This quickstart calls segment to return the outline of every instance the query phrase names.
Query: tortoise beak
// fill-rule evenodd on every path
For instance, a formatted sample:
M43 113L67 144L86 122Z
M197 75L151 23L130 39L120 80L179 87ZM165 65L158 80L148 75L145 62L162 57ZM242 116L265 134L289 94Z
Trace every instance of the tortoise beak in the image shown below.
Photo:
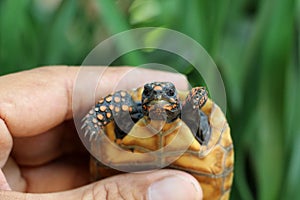
M154 120L166 120L167 118L167 114L165 109L165 105L166 106L170 105L169 102L162 100L153 100L147 104L148 114L149 112L149 117Z
M165 121L170 122L174 120L179 117L180 111L180 106L177 105L179 104L174 103L170 103L170 102L163 99L159 99L161 100L153 100L148 102L144 102L143 105L143 109L144 115L149 117L150 119L155 120L161 120Z

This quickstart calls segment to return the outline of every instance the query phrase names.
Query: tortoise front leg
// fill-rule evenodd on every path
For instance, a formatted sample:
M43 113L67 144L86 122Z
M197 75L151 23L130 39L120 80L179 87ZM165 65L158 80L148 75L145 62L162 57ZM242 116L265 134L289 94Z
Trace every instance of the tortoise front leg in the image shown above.
M114 138L118 139L122 139L130 130L136 121L142 117L141 108L140 104L134 101L131 96L127 91L119 91L112 94L110 94L105 97L100 99L97 103L89 112L83 119L83 124L81 128L85 131L84 135L85 137L89 136L89 140L96 139L99 134L102 134L105 127L107 125L114 120L116 129Z
M119 91L100 99L97 103L88 113L83 119L83 123L82 128L85 131L84 136L88 137L90 148L90 150L94 156L91 156L90 161L90 168L91 180L94 181L108 177L122 172L111 168L105 165L98 160L102 155L105 143L104 133L109 138L113 139L117 142L118 139L121 139L127 135L136 121L142 117L141 106L139 102L135 102L127 91Z
M187 125L191 130L195 137L199 142L200 144L205 145L207 144L210 138L211 134L211 130L208 119L207 115L202 111L201 110L202 106L207 102L208 96L206 89L203 87L195 87L190 91L185 100L183 103L181 118Z

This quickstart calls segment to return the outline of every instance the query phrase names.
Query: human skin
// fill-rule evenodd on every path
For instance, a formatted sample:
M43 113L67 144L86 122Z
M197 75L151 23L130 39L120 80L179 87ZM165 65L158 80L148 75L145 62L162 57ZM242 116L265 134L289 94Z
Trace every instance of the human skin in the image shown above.
M88 167L89 157L88 153L82 144L74 127L72 103L74 86L80 67L53 66L51 67L44 67L12 74L0 77L0 199L24 199L28 200L41 199L114 199L157 199L161 198L174 199L202 199L202 192L197 181L187 173L175 170L159 170L140 173L129 173L116 176L89 184L89 171ZM90 71L105 70L96 95L100 97L109 93L116 89L126 89L138 87L147 81L168 79L173 81L179 89L187 89L187 83L184 76L165 72L143 69L135 69L128 67L109 68L95 67ZM84 93L77 98L84 98ZM126 81L122 81L122 77L126 77ZM114 84L121 81L122 84ZM87 107L92 105L82 105ZM84 92L84 84L82 87Z

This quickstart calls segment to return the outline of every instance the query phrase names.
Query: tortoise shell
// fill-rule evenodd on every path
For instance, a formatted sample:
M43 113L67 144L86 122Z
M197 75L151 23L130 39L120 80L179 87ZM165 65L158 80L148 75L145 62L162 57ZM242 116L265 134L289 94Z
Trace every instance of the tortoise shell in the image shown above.
M166 82L153 82L136 89L128 91L118 91L100 99L97 103L84 118L82 128L85 132L85 136L89 141L91 153L90 171L93 180L97 180L123 172L130 172L161 168L169 168L183 170L194 176L199 182L202 188L204 199L228 199L232 183L234 157L233 146L230 134L230 128L222 111L207 95L205 88L201 87L194 88L190 91L177 91L172 83Z

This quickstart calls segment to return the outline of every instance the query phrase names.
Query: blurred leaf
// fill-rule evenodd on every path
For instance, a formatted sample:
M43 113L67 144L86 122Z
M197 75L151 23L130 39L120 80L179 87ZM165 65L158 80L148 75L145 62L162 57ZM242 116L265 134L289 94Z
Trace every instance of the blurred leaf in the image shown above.
M131 13L130 20L130 24L134 25L136 24L143 23L147 23L147 21L150 21L157 17L161 12L161 7L158 1L156 0L135 0L132 4L129 11Z
M44 30L47 31L45 35L47 36L45 39L44 43L40 45L47 47L46 48L46 49L43 60L45 60L45 64L60 64L59 62L63 57L65 53L69 51L70 45L69 39L67 37L67 32L71 25L75 16L77 4L76 1L70 0L64 0L66 1L62 1L60 5L54 14L54 16L49 28L50 29Z
M283 190L282 199L299 199L300 197L299 184L300 186L300 159L299 155L300 149L300 126L299 122L300 116L300 93L297 91L300 91L300 75L299 58L293 64L299 67L290 67L290 68L287 78L287 84L286 103L287 107L286 112L286 121L287 129L285 145L286 149L285 150L287 158L285 177L283 184ZM299 45L297 48L299 49Z
M261 12L265 12L271 15L259 20L268 21L265 27L262 44L260 63L263 67L260 76L260 86L258 92L259 103L256 112L259 113L259 119L261 122L256 136L256 142L253 147L253 154L256 158L255 163L258 170L258 178L259 188L258 199L276 199L280 193L282 179L285 170L284 159L285 161L283 144L284 138L283 133L287 132L284 126L284 98L285 78L286 69L284 66L288 65L291 59L293 32L293 12L290 12L294 9L293 1L265 1L261 8ZM282 24L286 27L282 30Z
M299 199L300 197L300 193L299 189L300 181L299 176L300 178L300 159L299 155L300 149L300 128L298 127L299 128L294 130L295 136L293 141L291 144L291 158L286 170L287 170L286 184L284 186L284 192L282 196L282 199ZM299 114L298 117L300 117Z
M129 30L130 28L125 18L118 9L114 1L106 0L97 0L97 4L101 14L102 19L106 25L111 34L114 34L119 33L123 31ZM136 48L135 41L134 43L134 38L129 36L130 37L118 37L118 40L117 47L122 50L130 49L135 50ZM124 58L126 65L130 65L134 66L136 65L143 64L144 60L142 56L139 52L133 52L135 53L131 53L126 56L124 56Z
M253 22L249 18L245 17L240 13L241 5L239 5L242 1L234 1L230 6L230 10L229 15L230 19L227 23L227 28L223 31L221 31L224 39L221 40L217 56L217 62L218 66L222 73L224 81L226 83L229 101L231 107L234 115L238 114L238 112L243 110L243 89L243 85L237 83L242 83L245 79L245 68L242 62L242 59L244 55L244 52L247 47L247 41L249 40L251 31L253 26Z
M206 27L207 20L205 17L207 10L208 9L206 4L201 2L204 2L202 1L197 1L193 0L188 2L184 1L180 1L180 5L178 6L184 10L188 10L185 15L180 15L180 20L172 23L175 23L179 25L175 26L177 30L182 32L193 38L195 40L199 42L208 52L209 50L208 29L204 29L204 27Z
M32 51L28 51L28 45L35 45L34 34L30 29L31 25L30 20L28 13L31 4L31 0L17 1L10 1L6 0L1 2L0 13L0 29L1 27L0 36L0 64L1 68L0 74L1 74L31 67L33 63L35 55L35 48L33 47Z
M294 47L295 51L293 55L293 61L289 67L287 75L286 100L285 104L287 105L285 111L287 131L285 143L285 151L287 158L285 177L283 184L283 190L282 199L299 199L300 197L299 184L300 186L300 159L299 155L300 149L300 126L299 122L300 114L300 92L299 94L300 88L300 1L298 0L296 5L296 28L295 41Z

